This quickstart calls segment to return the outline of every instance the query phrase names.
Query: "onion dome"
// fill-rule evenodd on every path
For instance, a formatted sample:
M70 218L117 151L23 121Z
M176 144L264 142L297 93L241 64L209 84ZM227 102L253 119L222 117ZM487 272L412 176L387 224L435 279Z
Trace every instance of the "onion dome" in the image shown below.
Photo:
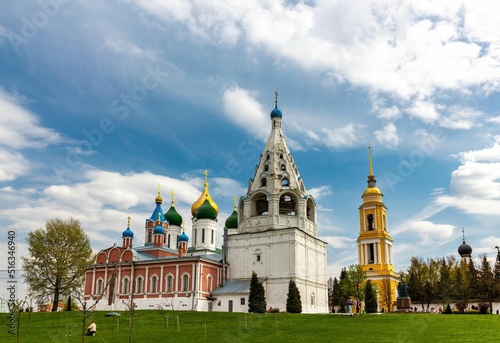
M462 227L463 237L463 243L459 246L458 251L458 252L461 257L471 257L472 251L472 250L471 246L466 243L464 235L464 230Z
M156 207L152 214L150 218L150 220L155 221L164 217L162 208L161 206L162 202L162 198L160 194L160 184L158 184L158 194L156 198L155 199ZM160 215L161 213L161 217Z
M178 242L188 242L189 240L189 238L184 231L178 236Z
M153 232L155 234L162 234L162 236L165 232L163 226L160 224L156 226Z
M130 228L130 215L128 218L128 224L127 228L122 234L122 238L133 238L134 236L133 232L132 231Z
M196 219L210 219L215 220L217 217L218 212L217 211L211 204L207 197L207 199L204 202L198 209L195 214Z
M210 204L215 211L215 216L217 216L218 212L218 206L209 195L208 190L209 185L208 184L208 173L205 169L204 174L205 176L204 189L199 199L194 202L192 206L191 211L193 217L196 217L196 213L198 209L202 206L205 201L208 200Z
M282 118L282 113L280 109L278 107L278 93L276 90L275 95L275 108L271 111L270 116L272 118L277 117Z
M172 197L171 206L164 216L165 220L169 223L169 225L181 226L182 224L182 218L176 210L174 206L174 191L172 191Z
M233 213L226 219L225 223L225 227L229 229L234 229L238 228L238 213L236 210L236 195L234 198L234 204Z
M155 228L153 232L155 234L162 234L162 236L165 232L164 229L162 225L162 220L160 219L164 216L160 213L158 213L158 219L159 223L158 224Z

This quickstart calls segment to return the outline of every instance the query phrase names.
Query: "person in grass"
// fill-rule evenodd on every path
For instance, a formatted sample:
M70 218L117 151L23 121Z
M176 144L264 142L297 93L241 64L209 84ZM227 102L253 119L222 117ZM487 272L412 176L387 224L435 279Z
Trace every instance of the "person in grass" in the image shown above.
M96 325L94 321L95 320L91 320L91 324L89 326L87 331L86 336L94 336L96 332Z

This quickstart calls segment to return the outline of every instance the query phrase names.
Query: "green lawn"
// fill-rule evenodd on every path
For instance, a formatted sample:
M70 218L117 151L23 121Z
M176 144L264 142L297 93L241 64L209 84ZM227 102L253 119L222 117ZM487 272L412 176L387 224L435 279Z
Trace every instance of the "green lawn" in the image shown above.
M351 316L330 314L326 315L291 314L251 314L188 312L175 312L179 315L180 333L176 331L172 312L168 312L168 327L165 327L164 318L156 311L137 311L134 317L133 342L194 342L311 342L418 342L500 342L500 315L451 315L429 314L392 314ZM81 342L82 314L78 312L60 312L58 325L56 313L31 313L30 333L27 332L28 314L23 312L21 319L20 342ZM92 337L87 337L85 342L128 342L128 315L124 312L119 319L104 316L105 312L95 312L89 317L95 319L99 335ZM0 342L16 342L16 337L8 334L7 321L7 314L2 314L4 324L0 336Z

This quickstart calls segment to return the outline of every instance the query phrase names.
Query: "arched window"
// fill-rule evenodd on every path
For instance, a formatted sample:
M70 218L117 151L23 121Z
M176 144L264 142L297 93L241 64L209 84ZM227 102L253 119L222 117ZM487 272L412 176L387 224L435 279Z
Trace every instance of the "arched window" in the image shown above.
M386 231L387 231L386 215L384 213L383 218L383 230Z
M142 289L143 281L142 277L138 277L137 280L136 294L137 293L142 293Z
M193 245L196 246L197 242L197 234L198 230L193 230L194 232L194 240Z
M280 159L283 159L284 155L283 157L283 153L280 153L279 155Z
M262 178L261 181L261 187L266 187L267 183L267 179L266 178Z
M214 230L211 230L211 244L214 244Z
M201 243L205 243L205 228L203 228L202 231Z
M170 249L171 245L171 234L168 234L167 243L167 245Z
M367 217L368 225L368 229L369 231L374 230L374 223L373 219L374 219L372 214L369 214Z
M311 294L311 306L314 306L315 304L315 294L313 291Z
M212 288L212 277L209 275L207 278L207 292L211 292Z
M150 228L148 231L148 243L151 243L152 241L152 231Z
M167 282L166 291L169 292L173 292L173 276L169 275L168 277L167 275Z
M289 182L288 178L284 178L282 184L282 185L287 187L289 186Z
M267 160L271 159L270 158L270 154L267 154L266 159Z
M253 216L268 215L269 207L267 195L263 193L255 195L252 199L252 208L251 215Z
M189 277L188 275L184 275L182 279L182 291L184 292L188 292L189 288Z
M129 292L129 281L128 277L126 277L124 278L122 284L123 282L122 293L124 294L128 294Z
M151 284L150 289L151 289L151 293L157 293L157 278L156 276L152 276L151 280Z
M280 197L279 208L279 212L280 214L289 215L297 215L297 205L295 197L294 197L289 194L284 194Z
M97 295L101 295L102 294L103 286L103 281L102 279L98 279L97 284Z
M264 167L264 171L267 172L268 172L269 168L269 165L266 164Z

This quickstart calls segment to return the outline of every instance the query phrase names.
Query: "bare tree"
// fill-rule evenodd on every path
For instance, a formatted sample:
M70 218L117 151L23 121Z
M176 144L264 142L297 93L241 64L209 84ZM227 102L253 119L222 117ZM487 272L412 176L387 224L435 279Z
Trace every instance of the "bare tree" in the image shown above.
M394 297L392 285L390 277L385 277L381 280L380 285L379 294L381 301L382 306L386 306L385 307L389 313L391 309L391 307L394 301Z

